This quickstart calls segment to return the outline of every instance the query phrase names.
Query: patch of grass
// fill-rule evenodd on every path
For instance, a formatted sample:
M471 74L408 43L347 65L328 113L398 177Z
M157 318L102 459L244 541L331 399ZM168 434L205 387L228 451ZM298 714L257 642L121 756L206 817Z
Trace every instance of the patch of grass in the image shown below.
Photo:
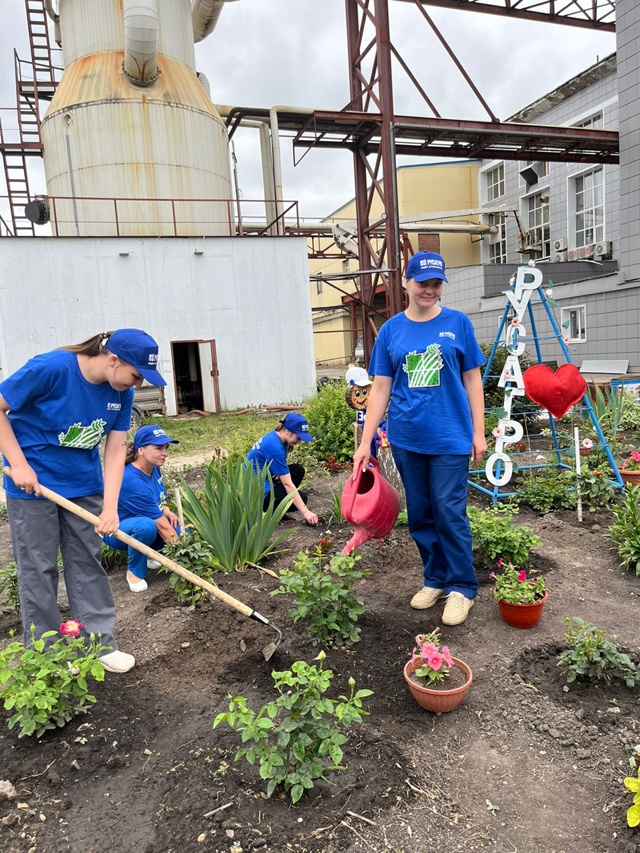
M197 419L155 418L145 418L144 423L158 424L173 438L177 439L181 444L172 447L172 454L183 456L203 454L218 447L223 447L231 457L244 457L259 437L275 428L279 419L279 413L275 412L268 415L249 414L235 415L229 412L224 412Z

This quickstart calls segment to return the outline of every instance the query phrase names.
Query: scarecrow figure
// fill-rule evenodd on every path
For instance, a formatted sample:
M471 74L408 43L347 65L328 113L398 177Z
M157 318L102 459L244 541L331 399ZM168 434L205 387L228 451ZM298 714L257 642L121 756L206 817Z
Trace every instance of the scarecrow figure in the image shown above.
M356 420L354 424L354 436L357 447L365 420L369 391L373 383L364 368L353 366L347 370L345 378L347 382L345 397L347 403L356 413ZM371 444L371 455L376 457L378 448L389 446L386 436L386 420L382 420Z

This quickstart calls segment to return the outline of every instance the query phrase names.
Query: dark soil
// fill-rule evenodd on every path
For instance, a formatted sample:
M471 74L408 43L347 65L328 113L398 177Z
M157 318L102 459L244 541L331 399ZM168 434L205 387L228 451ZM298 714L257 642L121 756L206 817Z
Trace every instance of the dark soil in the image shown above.
M640 742L640 694L617 682L610 686L566 685L556 665L568 616L580 616L615 634L619 646L640 661L640 580L621 571L603 535L609 520L604 517L578 524L574 514L563 512L540 518L523 508L517 522L532 526L545 542L531 562L545 576L550 594L541 622L528 632L510 628L500 620L486 570L479 570L481 591L465 625L442 629L443 641L473 669L473 684L462 706L439 717L416 706L403 679L403 666L410 655L415 635L437 627L443 605L422 613L410 609L409 600L422 583L417 553L405 527L398 527L387 540L367 543L360 550L370 575L358 588L366 603L360 642L354 648L329 650L326 663L333 671L332 696L346 691L348 678L373 691L364 723L353 728L345 752L346 771L331 775L293 807L285 796L264 797L266 785L254 767L233 759L240 737L224 725L212 731L213 718L228 705L227 695L244 695L255 710L274 696L270 672L316 656L302 624L292 624L287 596L268 596L278 581L253 569L220 578L220 587L261 612L283 629L284 640L268 664L260 652L275 634L216 601L194 609L179 608L163 574L151 577L148 593L130 594L122 569L110 575L118 606L119 647L136 655L138 664L128 675L111 675L95 689L99 703L87 714L36 742L0 728L0 780L9 780L18 791L17 799L0 801L0 850L94 853L193 851L386 851L420 853L492 850L507 853L590 853L640 850L638 831L627 828L625 814L632 797L622 784L634 746ZM290 565L297 551L314 546L327 534L339 551L351 534L346 527L322 524L316 529L289 520L289 550L268 563L273 571ZM340 486L335 477L314 483L310 506L328 519L332 495ZM10 559L6 519L0 519L0 557ZM0 641L5 641L16 620L7 614L0 618Z

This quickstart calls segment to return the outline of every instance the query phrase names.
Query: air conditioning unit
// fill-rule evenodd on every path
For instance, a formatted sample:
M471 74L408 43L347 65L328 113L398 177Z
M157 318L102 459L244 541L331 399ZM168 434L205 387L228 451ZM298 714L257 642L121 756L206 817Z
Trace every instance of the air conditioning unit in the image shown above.
M554 240L554 252L562 252L567 250L567 242L566 238L562 238Z
M579 260L580 257L579 252L580 250L576 248L577 249L574 249L568 250L568 259L571 261L575 261Z
M594 245L594 254L599 257L605 259L610 259L612 256L612 243L609 241L602 241Z
M578 255L579 259L589 259L593 257L594 251L594 247L590 245L586 246L578 248Z
M552 262L557 263L566 262L568 257L567 254L567 250L563 251L555 252L552 256Z

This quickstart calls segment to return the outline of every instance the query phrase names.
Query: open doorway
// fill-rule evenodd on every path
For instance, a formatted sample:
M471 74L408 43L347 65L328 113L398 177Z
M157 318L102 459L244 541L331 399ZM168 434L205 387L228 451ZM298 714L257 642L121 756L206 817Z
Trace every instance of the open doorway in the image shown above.
M171 343L173 367L175 382L177 411L184 414L191 411L210 412L218 412L220 408L217 362L215 340L206 341L180 341Z

